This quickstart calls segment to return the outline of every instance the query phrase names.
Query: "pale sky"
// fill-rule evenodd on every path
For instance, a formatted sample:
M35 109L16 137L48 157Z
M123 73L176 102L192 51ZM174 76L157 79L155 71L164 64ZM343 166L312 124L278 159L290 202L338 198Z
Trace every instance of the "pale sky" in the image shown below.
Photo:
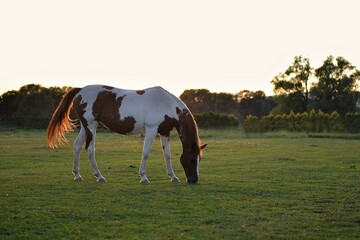
M328 0L243 0L234 1L220 0L183 0L179 1L165 0L98 1L88 0L64 0L60 1L42 0L0 0L0 94L10 90L17 90L25 84L33 83L45 86L67 86L80 87L90 84L106 84L121 88L138 89L156 85L162 86L178 96L186 89L197 88L206 88L214 92L225 92L234 93L244 90L263 90L268 96L273 94L271 81L275 75L286 70L291 64L294 57L300 55L309 58L312 66L319 67L328 55L344 57L360 70L360 0L344 0L340 1Z

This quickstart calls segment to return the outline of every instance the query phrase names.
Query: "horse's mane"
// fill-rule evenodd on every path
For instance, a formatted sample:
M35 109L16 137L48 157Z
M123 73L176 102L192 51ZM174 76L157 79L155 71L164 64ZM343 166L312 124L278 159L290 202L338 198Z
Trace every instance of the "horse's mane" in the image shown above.
M184 139L185 137L189 144L191 144L190 148L194 146L192 145L195 144L198 149L201 153L200 148L201 142L199 136L198 128L195 120L193 116L189 110L188 109L184 109L180 114L180 122L184 125L180 127L181 129L181 134Z
M189 116L191 116L187 118L189 118L189 123L190 121L189 126L190 124L192 129L193 127L193 132L196 134L193 134L192 138L194 142L195 142L199 149L200 149L200 145L201 143L200 141L198 128L197 124L193 115L189 112Z

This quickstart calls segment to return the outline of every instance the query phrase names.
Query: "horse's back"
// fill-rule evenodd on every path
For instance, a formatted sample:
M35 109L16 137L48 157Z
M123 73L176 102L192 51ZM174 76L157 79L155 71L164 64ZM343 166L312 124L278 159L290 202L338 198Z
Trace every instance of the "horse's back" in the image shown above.
M156 127L164 121L165 116L172 118L178 119L176 109L186 107L181 100L176 97L161 87L153 87L140 90L131 90L116 88L108 86L96 85L88 85L81 89L77 96L81 99L77 105L81 105L81 102L86 103L85 108L87 113L86 117L97 121L102 123L109 128L117 132L127 134L125 133L140 132L147 127ZM128 126L123 129L124 125Z
M147 100L149 104L166 105L173 102L179 104L180 100L172 94L163 88L159 86L152 87L139 90L133 90L117 88L103 85L87 85L81 89L81 91L77 94L83 96L90 100L98 97L99 94L106 92L110 92L114 93L119 97L121 96L126 97L134 103L137 104L144 104L144 100Z

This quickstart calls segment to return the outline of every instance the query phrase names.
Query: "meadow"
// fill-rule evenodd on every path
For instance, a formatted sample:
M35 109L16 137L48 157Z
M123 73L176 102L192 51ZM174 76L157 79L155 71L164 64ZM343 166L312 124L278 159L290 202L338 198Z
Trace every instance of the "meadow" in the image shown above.
M97 183L85 152L82 152L80 166L84 181L74 182L72 172L72 143L76 137L75 133L67 134L70 143L54 150L46 146L45 131L0 131L0 239L360 239L360 135L330 134L308 135L304 133L293 134L285 132L247 135L238 129L223 130L200 130L202 141L208 143L201 162L199 184L188 185L179 161L181 146L176 134L172 135L172 151L174 171L182 182L173 184L167 177L159 139L155 140L147 166L147 175L152 184L146 185L139 184L138 168L140 161L143 139L140 135L122 136L102 130L97 134L96 155L99 167L108 183Z

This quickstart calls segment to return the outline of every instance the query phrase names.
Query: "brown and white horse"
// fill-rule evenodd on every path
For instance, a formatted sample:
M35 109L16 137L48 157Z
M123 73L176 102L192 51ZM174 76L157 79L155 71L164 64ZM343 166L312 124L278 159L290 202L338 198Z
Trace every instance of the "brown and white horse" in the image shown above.
M112 131L122 134L141 133L145 131L145 137L140 168L139 171L141 179L140 183L150 183L145 173L146 163L148 159L152 144L157 134L160 135L168 175L172 181L179 181L178 177L174 174L171 162L170 145L170 132L174 127L177 131L181 139L183 152L180 158L188 183L197 183L199 175L199 161L202 155L202 150L207 144L201 145L199 137L197 125L190 111L182 101L167 91L160 87L155 87L137 91L120 89L107 86L95 85L91 85L83 88L74 88L65 95L54 113L47 129L47 140L49 147L54 148L65 139L65 132L73 130L74 126L69 116L71 108L74 109L81 123L81 128L79 134L74 143L74 153L73 172L75 176L74 180L82 180L79 170L79 157L81 148L84 144L97 181L102 182L106 181L100 172L95 159L95 135L98 124L101 123Z

